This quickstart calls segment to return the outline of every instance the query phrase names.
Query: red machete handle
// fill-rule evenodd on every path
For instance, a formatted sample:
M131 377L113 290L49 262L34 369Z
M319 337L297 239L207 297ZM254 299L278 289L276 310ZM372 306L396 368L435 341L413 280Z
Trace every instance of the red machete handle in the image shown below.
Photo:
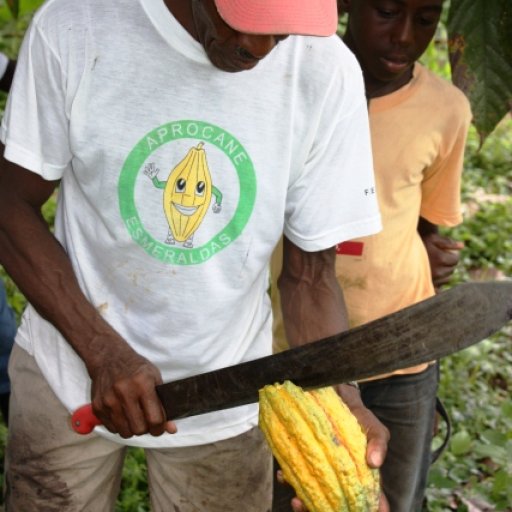
M80 434L88 434L92 432L95 426L103 424L98 418L97 418L93 412L91 404L87 404L75 410L72 416L71 420L71 424L74 431Z

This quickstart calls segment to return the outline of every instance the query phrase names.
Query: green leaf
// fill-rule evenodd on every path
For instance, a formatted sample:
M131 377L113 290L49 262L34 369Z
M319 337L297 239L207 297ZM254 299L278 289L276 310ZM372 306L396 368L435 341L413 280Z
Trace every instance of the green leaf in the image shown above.
M453 435L450 444L450 449L454 455L461 455L465 454L469 452L471 448L471 438L470 434L466 431L461 431Z
M480 136L481 143L493 130L499 122L512 108L512 2L508 0L451 0L448 21L449 50L453 82L465 92L471 102L474 118L474 123Z
M488 444L478 443L473 447L473 452L477 458L482 459L488 458L499 464L505 464L507 461L507 452L505 448L501 446L492 445Z
M512 418L512 402L506 402L502 404L501 411L504 416L508 418Z
M488 429L480 435L481 439L489 444L499 446L505 446L507 442L507 436L505 433L496 431L497 430Z
M454 489L458 486L458 482L451 478L445 475L445 472L439 468L433 466L429 473L428 478L429 485L434 486L439 489Z
M11 13L14 18L17 18L19 13L19 0L6 0L6 3Z

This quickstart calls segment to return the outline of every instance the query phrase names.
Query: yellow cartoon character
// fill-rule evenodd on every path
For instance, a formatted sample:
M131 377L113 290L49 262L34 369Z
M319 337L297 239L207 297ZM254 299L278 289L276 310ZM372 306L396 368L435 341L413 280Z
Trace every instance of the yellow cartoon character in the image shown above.
M209 170L203 143L201 141L197 146L190 149L185 157L174 168L170 173L167 181L160 181L157 176L159 170L153 162L145 166L144 172L152 181L155 187L164 189L163 204L165 213L169 226L169 232L165 243L172 244L182 242L184 247L193 248L193 236L205 217L213 194L215 201L212 210L215 214L221 211L222 194L212 183L211 175Z

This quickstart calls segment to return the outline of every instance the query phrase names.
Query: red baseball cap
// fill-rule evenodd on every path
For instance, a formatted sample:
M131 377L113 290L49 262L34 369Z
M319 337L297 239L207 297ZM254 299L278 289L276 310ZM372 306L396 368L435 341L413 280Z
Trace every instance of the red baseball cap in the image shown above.
M293 34L319 36L331 36L337 31L338 17L336 0L215 0L216 7L221 17L230 27L240 32L250 34L262 34L285 35Z

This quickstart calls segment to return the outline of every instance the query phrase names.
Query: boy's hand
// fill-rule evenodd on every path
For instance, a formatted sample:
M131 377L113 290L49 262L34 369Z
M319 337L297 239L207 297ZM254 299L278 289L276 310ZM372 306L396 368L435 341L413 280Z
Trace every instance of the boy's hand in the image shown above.
M378 468L383 464L387 450L387 445L390 435L388 430L362 402L359 390L352 386L348 385L337 385L336 389L338 393L356 417L367 436L367 461L369 466L373 468ZM291 503L294 512L307 512L307 510L299 498L294 497ZM385 496L381 494L378 512L390 512L389 506ZM278 480L283 481L282 474L278 474Z
M443 285L448 283L459 261L460 255L460 250L464 248L464 244L437 233L430 233L423 236L422 239L427 251L431 270L432 280L436 289Z

